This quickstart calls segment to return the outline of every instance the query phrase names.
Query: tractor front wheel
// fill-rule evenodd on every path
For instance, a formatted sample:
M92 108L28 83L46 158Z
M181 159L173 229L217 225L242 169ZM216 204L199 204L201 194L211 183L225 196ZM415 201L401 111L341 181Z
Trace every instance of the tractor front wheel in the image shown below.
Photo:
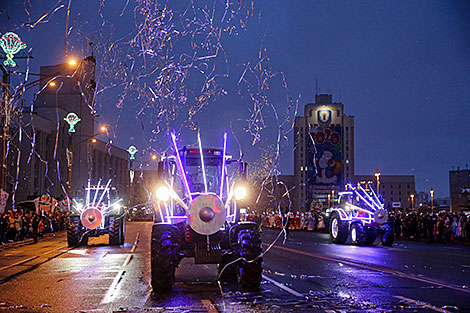
M348 235L348 226L346 222L342 221L338 213L337 212L333 212L330 219L329 228L331 240L335 243L342 244L346 242Z
M260 287L262 276L262 266L263 260L261 256L262 251L259 231L256 227L255 229L242 229L238 234L238 242L240 246L240 255L243 259L239 266L237 274L239 287L244 290L256 290Z

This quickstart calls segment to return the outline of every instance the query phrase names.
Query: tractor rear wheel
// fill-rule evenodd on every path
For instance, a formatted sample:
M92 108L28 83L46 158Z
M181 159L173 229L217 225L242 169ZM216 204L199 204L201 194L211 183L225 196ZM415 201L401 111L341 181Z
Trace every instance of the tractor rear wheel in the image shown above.
M243 259L238 268L237 274L239 287L244 290L256 290L260 287L262 276L262 266L263 260L260 256L262 252L260 236L258 229L243 229L238 232L238 242L240 246L240 255Z
M71 216L69 220L69 224L67 230L67 238L68 246L71 247L78 246L80 245L80 241L82 234L81 228L80 217L78 216Z
M393 228L390 224L386 223L381 226L382 230L381 238L381 242L383 246L392 246L394 241L394 233Z
M164 230L162 231L156 231L152 233L151 250L151 282L153 291L170 291L174 283L175 273L177 265L177 246L175 238L173 238L172 232L168 230Z
M123 235L122 230L122 222L123 222L122 218L121 218L114 216L110 216L109 219L109 245L118 245L122 244L122 239Z
M367 246L373 245L377 237L377 228L373 226L367 226L369 227L365 227L364 230L366 235L366 239L365 240L364 245L369 245Z

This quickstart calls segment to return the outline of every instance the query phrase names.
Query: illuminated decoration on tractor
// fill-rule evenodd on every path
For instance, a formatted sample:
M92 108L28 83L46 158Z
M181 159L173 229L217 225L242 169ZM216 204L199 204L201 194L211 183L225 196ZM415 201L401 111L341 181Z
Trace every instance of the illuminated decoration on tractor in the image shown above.
M72 112L71 112L67 114L67 116L63 119L69 124L69 128L68 132L70 133L74 133L76 131L75 128L74 128L77 123L81 121L81 120L76 113Z
M16 67L16 63L13 59L14 55L18 53L21 50L27 47L25 43L21 41L19 36L16 34L12 32L6 32L0 39L0 45L5 53L6 55L6 60L4 61L4 65L10 67Z

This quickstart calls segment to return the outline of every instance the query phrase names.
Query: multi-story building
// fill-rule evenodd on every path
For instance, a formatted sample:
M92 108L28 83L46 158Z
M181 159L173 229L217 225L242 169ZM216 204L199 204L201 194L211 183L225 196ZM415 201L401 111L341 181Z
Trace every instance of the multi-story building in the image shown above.
M332 101L332 95L326 94L315 95L315 103L307 103L304 108L304 116L298 116L295 120L294 147L294 158L295 206L294 210L306 211L314 204L327 204L328 196L333 191L338 192L344 188L344 184L352 179L354 175L354 116L348 116L344 114L344 104Z
M458 169L449 171L450 202L450 209L452 212L456 212L464 210L470 210L470 169L464 169L462 170Z
M92 140L99 132L95 132L95 124L93 100L94 87L95 58L91 56L82 60L74 67L64 64L40 67L39 91L34 102L33 111L29 108L24 109L17 125L11 129L12 138L8 158L7 192L15 195L15 201L25 200L29 197L36 197L47 193L56 198L63 198L68 192L68 182L71 176L71 189L69 195L74 196L79 189L86 185L89 178L94 185L101 179L105 182L108 178L113 178L112 184L117 187L123 198L128 199L129 182L128 153L124 150L99 140ZM69 132L69 124L63 119L71 112L76 113L81 119L79 123L75 125L75 132ZM70 173L68 164L72 164Z
M415 186L415 180L413 175L385 175L381 174L379 178L379 189L386 209L395 210L409 210L412 206L412 202L411 195L416 195ZM359 183L363 185L368 185L376 191L377 191L377 179L375 175L356 175L352 181L355 184ZM413 204L416 208L416 198Z

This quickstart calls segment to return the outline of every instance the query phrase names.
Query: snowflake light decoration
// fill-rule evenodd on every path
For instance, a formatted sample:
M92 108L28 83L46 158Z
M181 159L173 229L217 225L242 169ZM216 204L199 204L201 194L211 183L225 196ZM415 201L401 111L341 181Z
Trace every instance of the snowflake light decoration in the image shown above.
M27 46L24 42L21 41L19 36L16 34L12 32L6 32L0 39L0 45L2 48L6 55L6 60L4 61L4 65L7 66L15 67L16 63L13 59L14 55Z

